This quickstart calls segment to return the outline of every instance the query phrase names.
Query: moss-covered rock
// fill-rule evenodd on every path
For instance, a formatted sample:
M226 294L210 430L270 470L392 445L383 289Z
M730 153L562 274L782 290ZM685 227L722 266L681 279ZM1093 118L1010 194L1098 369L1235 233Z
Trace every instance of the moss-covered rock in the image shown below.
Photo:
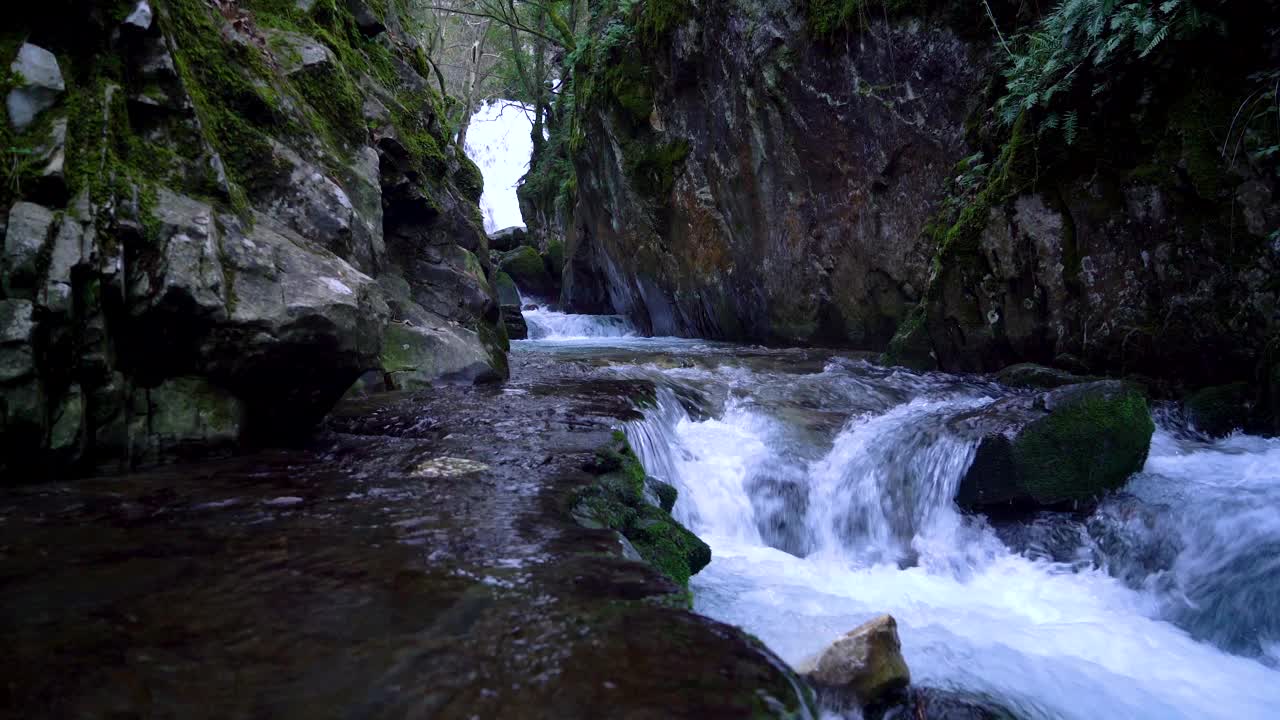
M554 298L557 294L558 285L547 270L546 265L536 249L528 246L522 246L503 254L499 264L499 270L507 274L524 293L544 299Z
M687 586L688 580L710 562L711 552L708 546L671 516L668 509L652 504L645 499L646 472L622 433L615 433L612 442L599 452L590 470L598 475L597 482L580 493L574 500L572 512L579 522L587 527L608 528L618 531L630 542L643 558L681 586Z
M1253 393L1247 383L1242 382L1204 388L1191 394L1184 399L1183 404L1187 418L1196 429L1211 436L1222 436L1250 426L1255 408Z
M1069 386L1041 394L1015 397L996 403L960 421L959 425L982 436L973 461L958 490L957 502L968 509L987 509L999 506L1030 507L1053 507L1096 499L1104 493L1122 487L1130 475L1143 469L1154 428L1144 395L1120 381L1105 381Z

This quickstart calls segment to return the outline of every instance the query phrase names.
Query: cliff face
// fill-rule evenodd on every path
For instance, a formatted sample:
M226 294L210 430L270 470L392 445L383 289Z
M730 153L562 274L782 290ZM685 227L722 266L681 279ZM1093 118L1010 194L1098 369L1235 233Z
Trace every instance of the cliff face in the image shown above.
M885 344L926 287L930 248L921 233L942 198L944 182L964 152L964 120L982 83L982 56L945 26L922 22L872 23L863 34L820 40L809 35L804 14L790 2L775 1L709 4L689 13L660 38L647 40L640 29L626 43L596 43L594 63L611 68L594 79L598 99L582 112L586 141L576 156L577 194L565 280L567 303L595 310L607 301L654 332L784 342L809 342L871 347ZM635 45L645 45L654 64L619 73L611 67L638 53Z
M0 197L4 250L0 263L0 474L31 480L34 467L68 471L116 470L244 441L273 442L304 434L360 376L403 388L442 378L477 380L506 377L505 341L488 275L487 244L478 216L479 172L453 146L439 119L441 96L432 88L393 3L170 0L108 3L61 0L59 9L18 10L0 50L14 70L4 81L6 112L0 123L11 170Z
M1003 56L987 21L938 3L865 14L840 26L816 22L814 9L831 3L744 0L731 3L668 2L601 19L591 48L574 66L580 134L568 143L576 171L563 300L582 311L624 311L652 332L771 342L811 342L885 351L892 362L953 371L992 371L1022 360L1111 374L1139 373L1192 386L1239 379L1253 382L1259 402L1276 383L1280 203L1274 157L1239 115L1244 103L1268 91L1258 78L1274 65L1275 43L1266 20L1274 10L1213 4L1213 29L1108 67L1091 95L1089 82L1072 92L1069 134L1059 113L1032 107L1012 127L996 121L992 108L1005 89ZM1004 28L1029 27L1037 19L999 15Z

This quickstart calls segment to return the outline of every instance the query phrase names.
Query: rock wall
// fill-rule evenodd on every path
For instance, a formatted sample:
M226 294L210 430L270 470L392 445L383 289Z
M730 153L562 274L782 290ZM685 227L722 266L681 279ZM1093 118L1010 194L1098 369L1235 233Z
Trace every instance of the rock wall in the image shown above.
M878 12L855 13L836 26L815 17L819 1L743 0L728 3L668 2L608 10L602 2L591 46L578 54L574 70L577 125L567 149L575 171L563 285L566 305L584 312L626 312L649 332L777 343L814 343L886 351L889 362L954 371L994 371L1012 363L1034 361L1078 372L1149 376L1171 391L1237 380L1249 382L1254 405L1274 405L1280 356L1280 315L1277 310L1280 210L1275 154L1242 129L1241 104L1270 90L1260 78L1275 65L1274 8L1214 4L1214 28L1146 57L1109 67L1101 94L1071 97L1085 119L1066 141L1059 116L1031 110L1012 128L997 121L992 110L1004 89L1002 55L984 11L954 3L888 3ZM998 21L1010 33L1038 21L1011 3L991 3Z
M0 55L15 62L0 91L7 98L0 139L11 154L11 172L0 194L0 476L19 482L67 472L112 471L236 445L288 441L305 434L363 374L381 385L412 388L443 379L473 381L506 377L505 344L478 208L480 176L440 124L441 96L426 82L423 62L393 3L170 0L107 3L55 0L56 8L23 6L0 38Z
M577 198L567 251L564 300L572 307L628 313L650 332L792 343L807 342L872 347L883 346L926 288L931 248L920 236L942 198L944 182L964 152L964 120L983 81L981 53L945 25L918 20L872 23L864 33L820 40L810 33L802 8L784 0L692 4L659 34L630 18L609 20L577 75L584 140L575 156ZM646 56L653 64L638 65L635 56Z

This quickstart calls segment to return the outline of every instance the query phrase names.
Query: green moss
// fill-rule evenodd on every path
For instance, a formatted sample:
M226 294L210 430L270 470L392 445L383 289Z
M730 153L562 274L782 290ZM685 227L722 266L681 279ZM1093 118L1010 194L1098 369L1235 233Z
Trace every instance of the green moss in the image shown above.
M1121 487L1130 475L1141 470L1145 462L1154 426L1144 396L1128 387L1112 394L1089 392L1031 424L1013 441L1012 450L1014 467L1023 491L1040 504L1047 505L1094 498L1106 491Z
M529 246L521 246L506 253L502 256L499 264L502 271L507 274L518 284L535 292L540 291L547 283L547 270L542 258L535 249Z
M458 169L454 176L455 182L465 198L475 203L479 202L484 190L483 176L479 168L463 153L459 153L458 158Z
M573 512L580 522L590 527L607 528L618 531L629 540L643 558L682 587L687 587L688 579L708 564L711 558L710 547L673 519L667 510L644 501L646 472L622 433L616 431L611 443L598 451L591 470L598 475L596 482L579 492L572 502Z

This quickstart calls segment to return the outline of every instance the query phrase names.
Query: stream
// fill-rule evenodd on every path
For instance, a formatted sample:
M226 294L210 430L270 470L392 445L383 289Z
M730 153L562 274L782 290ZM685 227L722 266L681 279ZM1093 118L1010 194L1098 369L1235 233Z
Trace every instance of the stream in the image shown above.
M880 612L895 615L914 684L964 695L1024 718L1267 718L1280 704L1280 440L1238 435L1212 442L1189 431L1170 410L1160 409L1146 468L1090 514L1051 513L996 523L959 511L951 499L974 453L974 443L949 430L949 419L1014 392L983 378L891 369L832 351L757 348L685 339L638 337L624 319L526 311L532 339L514 343L516 352L537 352L595 365L601 375L652 380L658 388L656 402L625 430L648 472L680 489L675 515L713 547L713 562L691 581L696 611L755 633L792 666L821 651L834 639Z

